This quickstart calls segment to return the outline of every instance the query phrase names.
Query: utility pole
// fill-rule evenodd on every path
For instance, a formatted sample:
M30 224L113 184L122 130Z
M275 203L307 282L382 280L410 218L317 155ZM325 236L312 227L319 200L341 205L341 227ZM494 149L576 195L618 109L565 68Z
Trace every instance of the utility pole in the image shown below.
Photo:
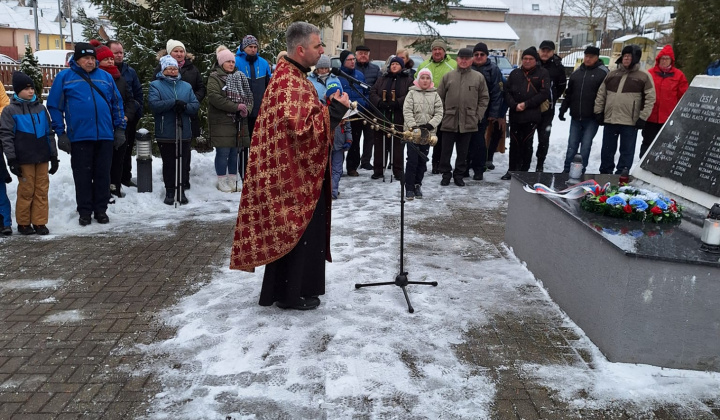
M59 31L60 35L61 49L65 50L65 44L62 31L63 27L62 23L64 14L63 15L61 4L61 0L58 0L58 15Z
M37 12L38 12L37 5L37 0L32 0L33 2L33 13L34 17L35 33L35 41L36 46L35 47L35 51L38 51L40 46L39 39L38 15Z
M561 25L563 18L564 12L564 8L565 0L562 0L560 13L557 30L556 35L556 41L558 44L558 51L560 51L559 44L560 46L560 38L559 40L560 35Z

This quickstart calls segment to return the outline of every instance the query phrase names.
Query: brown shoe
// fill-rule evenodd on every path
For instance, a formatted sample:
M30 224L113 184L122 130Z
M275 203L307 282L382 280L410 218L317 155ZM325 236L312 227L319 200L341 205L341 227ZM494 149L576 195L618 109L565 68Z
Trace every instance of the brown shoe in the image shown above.
M357 177L359 176L359 172L358 174L357 170L352 170L347 172L347 175L353 177Z

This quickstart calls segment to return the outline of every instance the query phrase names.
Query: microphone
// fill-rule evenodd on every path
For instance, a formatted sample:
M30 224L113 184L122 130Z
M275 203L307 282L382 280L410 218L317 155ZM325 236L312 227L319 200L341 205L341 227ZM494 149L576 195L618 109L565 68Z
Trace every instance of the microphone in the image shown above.
M367 90L369 90L371 86L369 86L363 82L347 74L338 68L331 68L331 73L336 76L345 78L347 80L352 83L354 83Z

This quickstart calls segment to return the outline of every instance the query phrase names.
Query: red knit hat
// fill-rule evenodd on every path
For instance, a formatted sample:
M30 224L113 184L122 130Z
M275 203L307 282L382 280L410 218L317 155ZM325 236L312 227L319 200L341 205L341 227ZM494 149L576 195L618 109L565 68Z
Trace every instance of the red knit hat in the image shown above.
M109 57L114 59L114 56L111 50L106 46L102 45L99 41L95 40L91 40L90 43L95 48L95 52L97 61L101 61L104 59Z

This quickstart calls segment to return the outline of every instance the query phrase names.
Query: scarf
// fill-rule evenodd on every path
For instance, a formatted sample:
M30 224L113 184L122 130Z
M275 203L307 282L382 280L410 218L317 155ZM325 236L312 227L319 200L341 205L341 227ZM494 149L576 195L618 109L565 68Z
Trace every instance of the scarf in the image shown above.
M99 65L99 68L105 71L110 74L113 78L113 79L117 79L122 76L121 75L120 71L118 70L117 66L113 65L107 66Z
M18 94L14 94L13 97L15 99L21 102L26 103L33 103L37 101L37 97L35 93L33 96L30 100L23 99L18 96L16 95Z

